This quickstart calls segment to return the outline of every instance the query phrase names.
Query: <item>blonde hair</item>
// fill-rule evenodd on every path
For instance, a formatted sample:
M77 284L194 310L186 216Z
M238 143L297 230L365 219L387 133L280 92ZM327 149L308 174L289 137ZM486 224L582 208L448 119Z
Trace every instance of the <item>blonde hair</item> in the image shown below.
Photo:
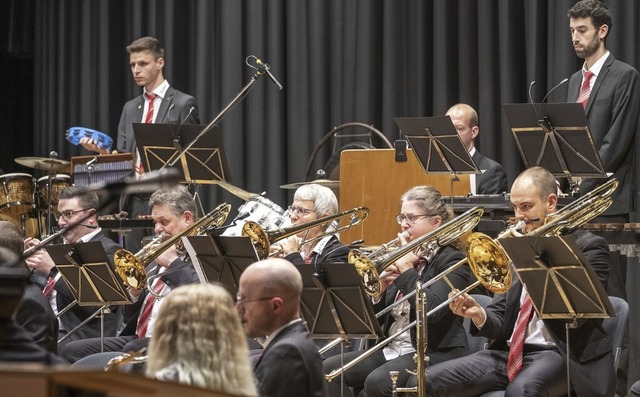
M223 392L251 396L257 395L246 339L231 295L221 285L207 284L193 284L176 288L165 299L159 311L150 343L146 371L147 375L163 380L170 380Z

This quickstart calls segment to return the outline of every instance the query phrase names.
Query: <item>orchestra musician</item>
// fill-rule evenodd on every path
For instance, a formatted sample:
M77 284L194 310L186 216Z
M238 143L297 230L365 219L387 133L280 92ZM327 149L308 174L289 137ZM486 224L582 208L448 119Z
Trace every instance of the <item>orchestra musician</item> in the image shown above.
M97 212L99 205L98 195L84 187L76 186L71 186L62 190L59 195L58 211L55 215L59 228L69 228L62 236L65 243L100 242L105 251L112 266L114 253L122 247L106 236L99 226ZM73 304L75 299L71 291L46 250L42 249L34 252L25 259L27 266L35 271L32 279L41 286L56 315L69 305ZM102 332L107 336L115 336L121 324L122 318L122 306L113 305L104 316L104 329L98 316L94 318L71 334L58 347L59 349L71 341L89 338L99 338ZM75 328L96 311L100 306L82 306L75 304L70 309L59 316L59 337L61 338ZM27 238L24 242L25 250L40 243L37 238Z
M507 293L495 296L489 306L484 310L469 294L462 294L450 303L451 312L471 319L471 334L490 338L492 342L488 349L481 350L468 356L431 365L426 379L428 396L476 396L494 390L505 390L505 396L556 396L566 394L567 388L566 358L571 362L571 384L576 396L614 396L615 378L611 340L601 326L601 319L578 320L578 327L569 331L571 355L566 355L566 320L541 320L533 310L526 289L516 277ZM556 212L557 200L557 186L553 175L541 167L533 167L526 170L517 177L512 187L510 196L517 218L526 220L525 234L541 226L548 214ZM604 239L584 230L577 230L571 234L604 285L608 276L609 256L608 245ZM521 316L527 317L518 328ZM513 343L514 337L522 343Z
M195 98L172 87L165 78L163 70L165 65L164 49L159 40L153 37L141 37L127 46L132 76L137 86L143 87L143 94L125 103L122 112L118 128L118 134L116 143L118 153L134 153L136 157L136 170L139 174L144 172L141 155L137 147L133 130L133 123L195 124L200 122L197 104ZM123 207L132 219L149 214L148 196L140 195L130 195ZM140 248L145 233L144 229L134 229L125 235L125 247L132 252L137 252ZM99 153L108 153L99 147L96 142L88 138L82 138L80 144L87 150Z
M178 287L167 296L158 314L158 319L154 326L154 337L150 340L146 369L147 376L166 381L172 381L237 395L248 396L258 396L249 359L248 350L239 316L234 306L234 300L222 285L205 283Z
M341 243L336 235L329 235L319 238L331 231L332 225L328 224L318 225L310 229L300 231L297 235L286 238L275 243L269 248L272 256L281 257L295 264L346 263L349 250L345 245ZM317 184L307 184L298 188L294 194L293 203L288 209L291 223L295 226L311 222L338 213L338 201L332 190L327 187ZM314 238L318 238L314 241L304 242Z
M326 384L327 396L340 396L342 386L346 395L350 395L349 387L353 388L355 396L363 389L366 396L391 396L392 384L388 371L399 371L399 384L405 384L409 376L407 369L413 370L416 366L413 358L415 350L415 329L400 335L383 349L379 350L344 372L344 386L341 375ZM452 246L448 245L423 252L419 258L414 252L409 252L387 268L390 274L382 279L382 291L373 301L374 310L378 312L391 305L402 296L414 291L418 280L424 282L436 276L464 258L464 254ZM397 219L403 231L408 232L408 237L398 234L402 246L434 230L453 218L453 211L446 203L440 192L431 186L416 186L401 196L401 209ZM446 306L428 319L428 353L432 364L468 354L468 344L461 318L454 315ZM380 319L385 335L392 335L415 319L415 297L401 303ZM444 279L426 288L427 306L434 307L447 300L451 288ZM463 289L469 285L471 273L469 267L464 265L450 272L448 278L456 288ZM324 360L324 374L341 367L342 357L337 355ZM344 363L348 363L363 353L362 351L344 353Z
M192 263L188 261L173 245L161 253L147 266L146 273L148 277L166 273L160 277L156 277L152 284L145 290L129 288L129 292L135 304L125 307L125 329L116 337L104 338L104 350L101 350L101 338L95 338L71 342L62 348L60 354L71 363L75 362L85 357L102 352L119 352L114 354L97 357L93 364L100 362L99 366L104 367L108 359L122 352L136 351L148 345L148 339L152 336L153 324L163 301L150 293L150 288L157 295L164 296L177 286L196 283L199 281ZM151 213L155 226L155 233L165 239L183 232L195 221L196 208L191 196L185 186L177 185L171 187L163 188L153 193L150 199Z

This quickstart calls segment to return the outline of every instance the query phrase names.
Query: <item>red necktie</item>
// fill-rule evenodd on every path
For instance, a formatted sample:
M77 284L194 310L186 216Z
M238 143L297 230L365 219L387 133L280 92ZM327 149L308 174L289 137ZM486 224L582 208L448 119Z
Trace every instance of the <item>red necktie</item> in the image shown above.
M51 299L55 285L55 281L54 277L49 277L46 285L44 289L43 288L43 293L47 299Z
M586 110L588 100L590 93L591 88L590 87L590 80L595 74L590 71L585 71L584 75L584 79L578 98L576 102L584 104L582 105Z
M520 309L520 313L511 339L511 343L508 356L507 365L507 374L510 381L515 377L522 367L523 353L523 349L525 338L526 330L533 313L533 308L532 301L527 293Z
M151 123L153 122L154 108L154 101L157 95L153 94L145 94L145 96L149 102L148 106L148 110L145 119L145 123Z
M316 253L312 251L309 255L305 258L304 259L305 264L311 264Z
M140 314L138 318L137 329L137 334L139 338L144 338L146 335L152 311L156 301L156 297L149 293L146 297L141 308ZM160 294L162 290L166 284L159 278L155 282L152 289L155 294Z

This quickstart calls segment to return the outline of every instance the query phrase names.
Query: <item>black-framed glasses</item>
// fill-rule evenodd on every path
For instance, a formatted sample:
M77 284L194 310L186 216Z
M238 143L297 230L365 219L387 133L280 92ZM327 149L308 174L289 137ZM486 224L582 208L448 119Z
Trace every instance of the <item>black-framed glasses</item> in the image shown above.
M315 210L311 209L301 208L303 207L288 206L288 210L291 215L297 214L296 213L301 216L306 216L311 213L316 212Z
M270 300L274 298L277 296L271 296L253 299L246 299L245 297L237 296L236 299L236 305L244 306L247 303Z
M62 212L55 212L54 216L57 222L59 220L62 218L68 221L69 220L77 213L84 211L87 211L92 209L90 208L83 208L85 209L73 210L69 210Z
M424 217L432 217L437 215L427 214L418 215L410 214L400 214L396 216L397 223L401 225L403 221L405 221L410 225L414 225L417 220Z

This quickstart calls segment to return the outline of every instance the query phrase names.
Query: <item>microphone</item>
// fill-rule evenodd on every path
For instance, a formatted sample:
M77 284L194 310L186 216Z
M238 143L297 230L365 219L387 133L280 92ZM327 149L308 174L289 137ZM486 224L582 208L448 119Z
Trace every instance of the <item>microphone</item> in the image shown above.
M532 80L529 86L528 93L529 101L532 105L534 102L532 98L532 89L536 82L535 80Z
M568 80L570 79L566 78L559 83L548 91L541 102L541 104L544 103L548 96L555 90L562 85L568 82Z
M180 123L176 131L173 135L174 135L173 145L175 149L179 152L181 152L183 148L182 147L181 136L180 138L179 132L182 126L190 116L195 109L195 106L193 106L190 108L188 113ZM173 103L172 106L173 108Z
M282 90L283 88L282 84L274 77L270 71L270 66L266 63L265 63L258 58L256 56L256 61L255 61L258 66L260 72L265 73L266 73L271 80L275 83L279 90Z

